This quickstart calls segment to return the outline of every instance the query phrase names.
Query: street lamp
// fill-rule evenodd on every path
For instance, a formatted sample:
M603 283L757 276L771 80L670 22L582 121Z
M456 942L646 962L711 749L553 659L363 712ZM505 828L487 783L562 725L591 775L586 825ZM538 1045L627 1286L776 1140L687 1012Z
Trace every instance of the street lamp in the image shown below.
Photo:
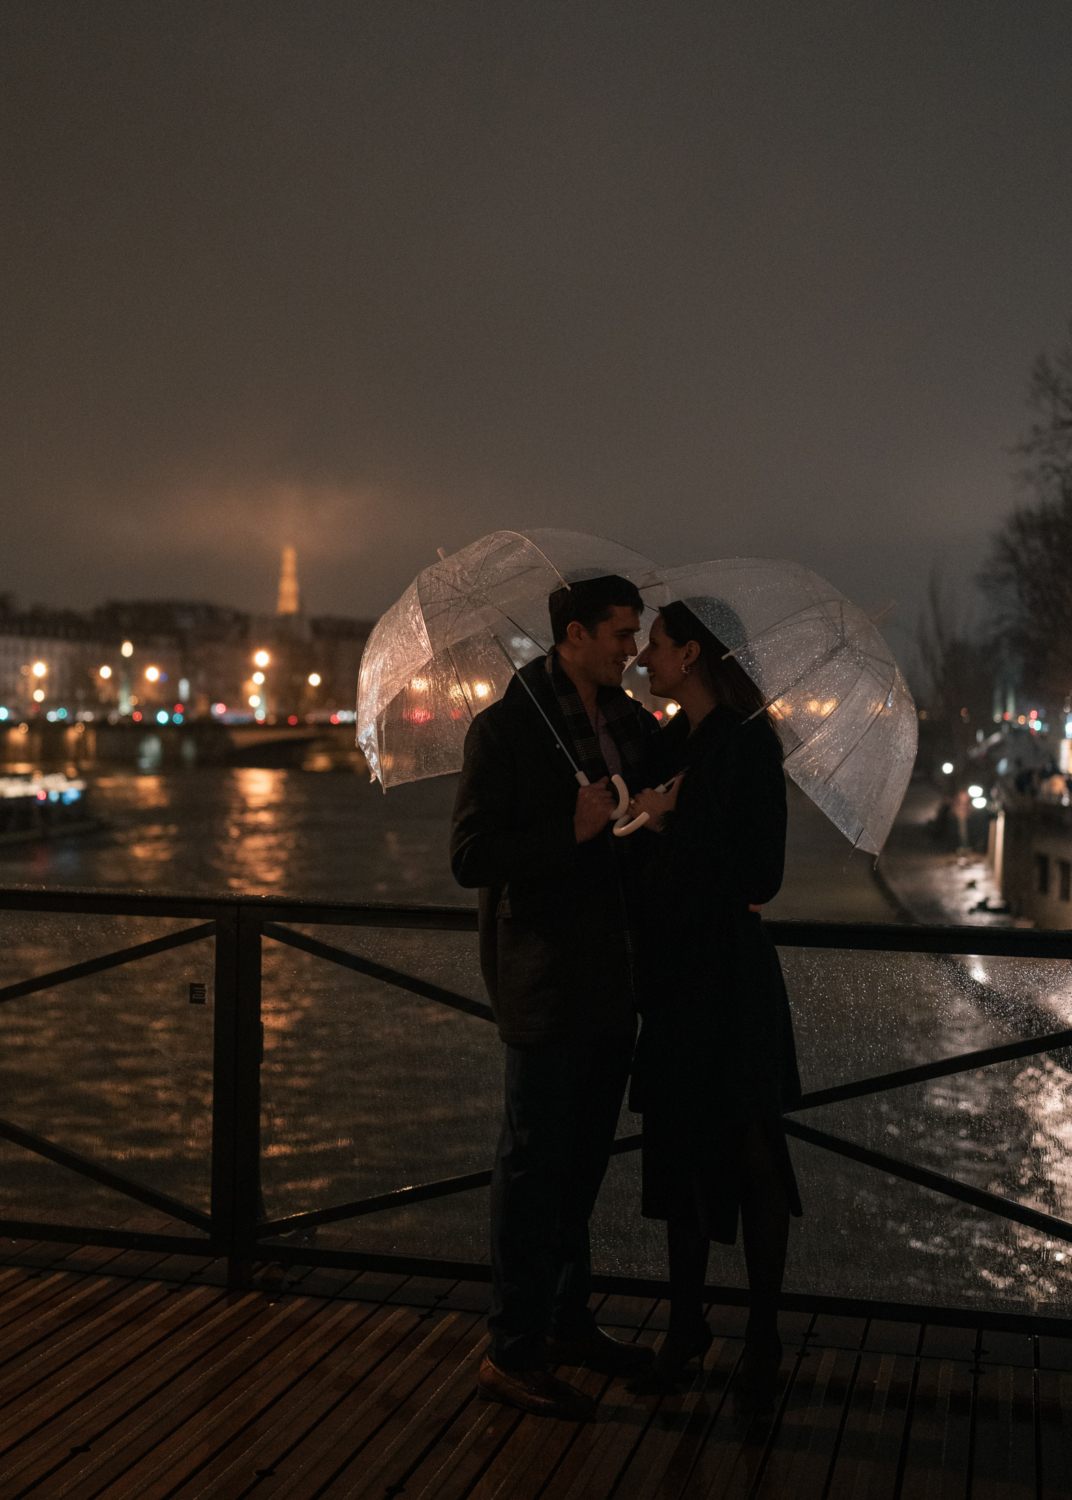
M154 666L149 666L145 671L145 676L148 681L155 682L159 680L160 676L160 670Z
M112 667L105 665L101 667L100 666L98 675L104 680L110 679L112 675Z
M270 664L270 658L269 653L263 650L258 650L254 655L253 660L256 666L260 668L264 668Z
M42 661L38 661L33 664L31 669L33 676L39 679L47 675L48 669L47 664Z
M315 688L321 684L321 677L319 673L314 672L309 675L308 680L309 685Z
M128 640L125 640L122 644L121 649L121 653L124 658L128 658L132 656L134 648L132 643Z

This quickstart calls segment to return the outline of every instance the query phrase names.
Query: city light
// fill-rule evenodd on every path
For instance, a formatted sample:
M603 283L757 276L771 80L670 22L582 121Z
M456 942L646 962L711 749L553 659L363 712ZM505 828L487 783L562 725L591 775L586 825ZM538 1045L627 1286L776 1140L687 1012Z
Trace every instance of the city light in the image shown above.
M972 799L972 803L973 807L979 810L986 808L987 804L987 799L983 796L977 796Z
M132 643L128 640L122 643L121 650L122 657L128 658L132 656L134 648Z
M260 699L258 695L251 695L248 700L249 706L256 709L260 706Z
M155 682L159 680L161 674L159 669L154 666L149 666L145 671L145 676L148 681Z
M161 724L166 724L169 720L169 716L166 710L159 710L156 715L157 722Z
M107 680L111 678L112 674L111 666L105 665L99 668L99 675L102 679Z
M213 705L212 711L218 715L222 715L226 713L227 707L225 703L221 702L218 702Z
M947 761L943 763L941 768L943 773L948 775L953 773L954 769L953 763Z
M258 671L254 673L252 678L253 682L259 685L264 683L265 679L265 673Z
M44 691L40 689L35 690L32 696L35 702L40 703L44 701L45 695Z
M968 789L968 795L974 799L983 795L983 788L978 785L971 785Z
M308 680L309 685L313 687L318 687L321 683L321 678L320 674L314 672L309 675Z
M270 662L270 656L265 650L258 650L253 657L254 662L257 667L263 668L268 666Z
M39 661L34 663L31 669L33 675L38 678L42 678L47 674L48 668L46 663Z
M666 712L668 717L674 717L678 711L679 705L674 702L668 702L666 706Z

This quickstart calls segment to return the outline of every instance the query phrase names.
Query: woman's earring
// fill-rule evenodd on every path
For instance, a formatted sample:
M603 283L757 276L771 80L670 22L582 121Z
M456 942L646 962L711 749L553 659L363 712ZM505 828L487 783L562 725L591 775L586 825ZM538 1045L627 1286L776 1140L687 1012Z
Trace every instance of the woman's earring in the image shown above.
M689 675L691 670L690 664L686 663L682 667L682 675Z

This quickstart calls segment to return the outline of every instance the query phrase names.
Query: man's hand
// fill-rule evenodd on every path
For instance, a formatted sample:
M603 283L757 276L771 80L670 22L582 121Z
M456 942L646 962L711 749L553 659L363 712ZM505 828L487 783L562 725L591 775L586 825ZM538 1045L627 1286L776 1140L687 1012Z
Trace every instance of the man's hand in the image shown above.
M617 798L610 789L609 778L604 777L599 782L579 788L574 816L575 837L579 844L598 836L612 819L617 808Z

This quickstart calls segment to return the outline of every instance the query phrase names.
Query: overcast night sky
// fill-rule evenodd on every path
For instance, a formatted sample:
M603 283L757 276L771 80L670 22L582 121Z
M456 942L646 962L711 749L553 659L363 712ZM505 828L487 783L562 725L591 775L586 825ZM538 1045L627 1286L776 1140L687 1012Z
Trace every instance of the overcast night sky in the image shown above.
M5 515L1 587L28 601L87 606L109 597L199 598L270 610L281 543L296 543L308 610L364 616L380 612L434 556L495 528L557 524L612 535L669 562L743 553L800 557L870 608L898 598L902 629L911 624L932 558L967 578L1016 493L1009 447L1026 422L1025 383L1035 354L1062 341L1072 312L1072 9L1065 0L889 0L416 3L412 0L7 1L0 13L0 116L2 120L0 473Z

